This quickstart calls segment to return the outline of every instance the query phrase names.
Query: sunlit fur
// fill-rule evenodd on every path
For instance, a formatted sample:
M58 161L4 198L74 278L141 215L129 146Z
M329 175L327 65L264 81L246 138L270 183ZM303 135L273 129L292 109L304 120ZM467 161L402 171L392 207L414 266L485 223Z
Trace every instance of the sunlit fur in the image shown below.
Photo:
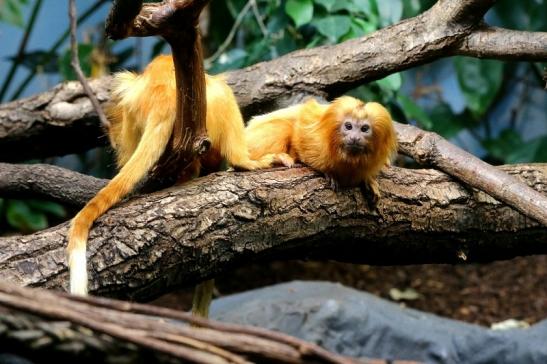
M151 62L141 75L125 72L116 74L113 83L111 104L107 111L110 123L109 136L112 146L116 150L119 173L73 218L69 232L69 243L67 248L71 278L70 289L72 293L83 295L87 294L87 279L85 253L89 230L96 219L134 189L156 163L164 151L172 132L175 116L176 89L173 60L171 56L160 56ZM218 170L224 157L231 166L247 170L252 170L270 167L273 162L273 156L264 154L254 160L250 158L244 136L244 125L241 114L232 91L221 76L206 76L206 97L207 101L206 122L207 132L212 144L211 150L183 174L178 171L172 171L179 176L179 184L198 174L201 167L209 171Z
M374 102L365 103L352 97L343 96L328 104L320 104L314 100L253 118L246 128L246 137L252 159L271 153L286 153L283 163L289 166L295 161L299 161L325 174L341 186L357 186L364 182L375 194L379 195L376 176L384 165L389 164L397 149L396 135L390 113L381 105ZM372 137L365 153L351 154L343 147L340 134L340 125L348 118L367 120L371 123Z

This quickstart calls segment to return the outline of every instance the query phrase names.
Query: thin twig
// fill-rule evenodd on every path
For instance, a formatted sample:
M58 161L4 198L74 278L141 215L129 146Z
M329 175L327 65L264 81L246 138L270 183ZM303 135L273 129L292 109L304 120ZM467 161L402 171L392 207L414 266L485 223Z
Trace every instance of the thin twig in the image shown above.
M110 125L97 99L87 81L79 63L78 50L78 46L76 38L77 23L76 18L76 11L75 0L69 0L70 35L71 53L71 64L83 88L90 100L98 116L102 126L106 128Z
M28 75L19 85L19 86L9 99L12 100L19 98L36 75L37 73L37 68L33 68ZM45 62L48 62L52 60L52 54L56 53L59 48L70 34L70 25L69 28L60 36L46 53L46 57ZM98 0L93 4L77 19L77 23L81 23L95 13L95 11L109 0Z
M214 54L205 60L205 64L208 66L218 59L226 50L232 41L238 28L239 28L245 16L252 6L253 0L249 0L238 15L228 35L224 41L219 47Z

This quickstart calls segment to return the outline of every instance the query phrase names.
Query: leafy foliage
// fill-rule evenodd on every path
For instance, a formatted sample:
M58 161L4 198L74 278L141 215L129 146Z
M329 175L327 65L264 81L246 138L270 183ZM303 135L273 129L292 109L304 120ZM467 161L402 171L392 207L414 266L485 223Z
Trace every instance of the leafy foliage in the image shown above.
M493 60L481 60L474 58L455 57L454 62L460 87L467 101L468 106L472 113L478 118L485 114L499 91L502 81L503 65L501 62Z
M67 211L59 204L47 201L31 200L24 200L0 199L0 216L4 216L8 225L13 229L26 233L37 231L48 227L49 220L58 221L67 217Z

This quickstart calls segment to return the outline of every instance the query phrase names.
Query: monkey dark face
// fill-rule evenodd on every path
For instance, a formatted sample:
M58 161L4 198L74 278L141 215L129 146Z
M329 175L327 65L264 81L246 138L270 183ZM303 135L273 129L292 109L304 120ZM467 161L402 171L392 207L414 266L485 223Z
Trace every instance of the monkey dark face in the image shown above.
M342 122L339 129L341 140L341 148L347 153L351 155L357 155L364 154L370 151L370 148L373 135L373 131L370 122L366 119L360 119L352 117L346 117Z

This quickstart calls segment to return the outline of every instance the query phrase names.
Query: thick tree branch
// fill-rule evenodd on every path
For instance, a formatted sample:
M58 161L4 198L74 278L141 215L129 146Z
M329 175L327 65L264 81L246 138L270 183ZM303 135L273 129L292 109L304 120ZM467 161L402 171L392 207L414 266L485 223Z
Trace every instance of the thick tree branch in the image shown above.
M43 157L83 152L94 147L107 144L108 140L104 133L92 105L79 82L74 81L58 85L49 91L32 97L0 105L0 160L5 161L19 161ZM89 81L90 87L104 107L109 98L111 76Z
M111 210L98 220L90 233L89 255L92 291L96 294L143 299L148 299L176 285L194 283L214 276L235 266L259 259L300 258L332 259L360 263L383 264L479 261L509 258L519 255L547 253L547 229L481 192L464 188L442 173L430 170L387 169L380 178L380 188L383 196L379 204L379 215L369 212L359 189L353 189L334 194L323 177L306 168L249 172L219 173L195 180L182 186L135 198ZM58 289L66 285L65 246L67 223L29 236L0 238L0 279L28 286L38 286ZM503 167L545 195L547 191L547 164Z
M190 314L158 307L96 298L81 298L35 289L22 288L0 282L0 339L5 343L11 343L16 354L38 358L43 354L56 355L59 362L76 361L86 363L108 362L129 363L165 362L172 363L175 358L185 363L248 364L255 362L290 363L297 364L312 363L357 364L356 360L329 352L315 345L287 335L258 328L217 322L195 318ZM385 364L382 360L365 360L358 363ZM197 323L201 327L190 327L187 323ZM33 335L18 335L32 330ZM171 360L164 357L158 354L167 355ZM80 348L75 352L74 347Z
M0 163L0 196L6 198L41 198L57 202L76 207L81 207L91 199L107 182L107 180L100 179L75 172L59 167L51 165L39 164L28 165Z
M361 38L347 41L341 44L297 51L269 62L265 62L227 73L228 81L234 90L240 106L247 116L269 110L281 103L288 94L316 94L331 98L364 83L379 79L393 73L449 56L462 54L484 58L547 61L547 41L545 32L526 32L484 27L479 21L486 8L492 5L492 1L453 1L443 0L427 12ZM42 94L0 106L0 160L5 161L18 161L55 155L79 152L105 143L95 112L79 84L72 82L60 85ZM108 101L108 88L112 77L105 77L91 82L91 86L101 103ZM508 56L504 55L508 44Z

